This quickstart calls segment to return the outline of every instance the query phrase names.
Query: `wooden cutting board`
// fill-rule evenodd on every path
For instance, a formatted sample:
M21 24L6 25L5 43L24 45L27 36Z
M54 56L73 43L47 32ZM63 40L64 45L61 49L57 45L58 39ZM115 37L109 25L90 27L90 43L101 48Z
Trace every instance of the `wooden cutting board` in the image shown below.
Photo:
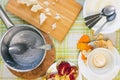
M76 0L57 0L59 1L54 4L55 5L51 4L56 0L38 0L41 5L42 5L43 9L43 10L36 12L38 13L32 12L30 11L31 7L27 7L26 5L20 4L17 3L17 0L9 0L6 6L6 9L12 13L16 15L29 23L33 25L39 29L49 34L53 37L60 41L62 41L65 37L70 28L74 22L76 18L80 12L82 8L82 6L76 2L74 1ZM47 9L45 8L50 8L50 10L52 14L51 16L47 16L48 18L44 23L43 25L40 25L39 16L42 11L44 14L44 9ZM61 17L60 20L57 20L54 18L56 13L60 14ZM53 25L51 24L53 24L56 23L57 25L56 29L53 30L51 26ZM50 3L47 7L44 3L44 1L48 1Z

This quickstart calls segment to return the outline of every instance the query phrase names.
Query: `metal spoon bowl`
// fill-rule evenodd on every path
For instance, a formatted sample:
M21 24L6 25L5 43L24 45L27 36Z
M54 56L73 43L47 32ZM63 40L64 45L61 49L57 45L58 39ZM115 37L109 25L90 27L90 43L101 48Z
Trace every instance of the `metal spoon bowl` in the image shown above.
M106 16L110 16L114 14L115 12L115 7L113 6L108 6L102 9L102 15Z

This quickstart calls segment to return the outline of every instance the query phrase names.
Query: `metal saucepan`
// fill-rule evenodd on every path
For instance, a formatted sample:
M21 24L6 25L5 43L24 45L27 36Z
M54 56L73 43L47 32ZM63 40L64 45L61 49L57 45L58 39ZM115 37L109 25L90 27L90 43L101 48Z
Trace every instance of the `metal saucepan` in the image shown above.
M0 5L0 16L2 20L5 24L8 29L8 30L4 35L1 40L0 48L0 52L3 60L9 68L19 72L25 72L30 71L36 68L42 63L44 59L46 54L46 50L38 49L28 49L23 55L23 53L20 55L14 54L10 54L8 50L10 45L13 45L19 43L24 43L28 45L26 46L32 47L30 46L38 47L36 46L41 46L46 44L45 38L44 37L40 31L34 27L30 25L14 25L10 20Z

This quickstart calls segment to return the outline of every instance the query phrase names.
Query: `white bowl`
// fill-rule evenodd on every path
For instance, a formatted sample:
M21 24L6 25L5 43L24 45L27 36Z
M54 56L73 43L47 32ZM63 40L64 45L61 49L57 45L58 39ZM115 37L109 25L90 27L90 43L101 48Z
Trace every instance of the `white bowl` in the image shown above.
M97 48L95 49L89 53L87 61L87 64L89 68L94 74L99 75L103 75L105 73L109 73L109 71L113 69L115 64L114 62L114 58L113 54L110 50L103 48ZM97 64L95 61L95 60L98 62ZM100 58L101 55L102 58ZM95 65L96 64L98 65Z
M104 72L104 70L100 72L99 70L99 72L93 71L91 70L93 69L88 68L91 66L86 65L86 64L81 58L82 54L81 56L81 51L78 57L78 62L79 70L82 74L87 80L113 80L119 72L120 70L120 56L118 50L115 48L111 48L113 49L109 49L112 53L113 54L113 58L114 60L112 64L114 64L113 67L109 68L112 70L109 70L109 72L102 73Z

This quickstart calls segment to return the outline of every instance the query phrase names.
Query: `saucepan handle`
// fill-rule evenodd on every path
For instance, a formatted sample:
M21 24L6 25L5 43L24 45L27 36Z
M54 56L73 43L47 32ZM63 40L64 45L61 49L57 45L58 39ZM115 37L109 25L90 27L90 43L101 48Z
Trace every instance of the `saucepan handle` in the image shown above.
M14 25L8 17L7 15L3 9L1 5L0 6L0 17L6 26L8 28L13 27L11 26L15 26Z

